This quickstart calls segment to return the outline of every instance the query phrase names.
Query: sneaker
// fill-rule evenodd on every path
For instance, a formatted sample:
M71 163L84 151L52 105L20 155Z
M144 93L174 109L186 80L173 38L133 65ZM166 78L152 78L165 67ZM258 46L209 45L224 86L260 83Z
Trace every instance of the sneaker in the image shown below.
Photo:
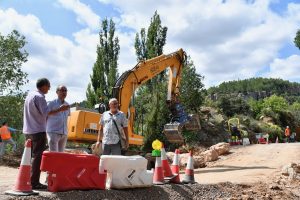
M37 184L32 186L32 189L39 190L46 190L47 189L47 185L44 185L40 183Z

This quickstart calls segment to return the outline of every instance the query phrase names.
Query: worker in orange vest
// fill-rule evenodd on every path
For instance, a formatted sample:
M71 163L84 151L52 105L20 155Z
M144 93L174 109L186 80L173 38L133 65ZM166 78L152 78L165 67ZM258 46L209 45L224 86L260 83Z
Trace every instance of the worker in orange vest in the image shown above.
M286 143L287 141L289 143L291 132L290 128L289 127L288 125L285 130Z
M16 144L14 140L12 139L11 134L12 132L16 132L16 129L14 129L10 127L9 128L7 122L3 122L2 125L2 127L0 129L0 134L2 141L2 143L0 147L0 158L4 155L6 146L7 144L11 144L13 147L13 151L17 150L16 149Z

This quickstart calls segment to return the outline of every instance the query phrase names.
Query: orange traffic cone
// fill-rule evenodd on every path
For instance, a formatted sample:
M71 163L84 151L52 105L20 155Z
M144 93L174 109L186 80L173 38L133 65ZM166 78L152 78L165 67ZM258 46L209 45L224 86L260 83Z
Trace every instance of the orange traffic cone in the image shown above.
M172 173L170 166L167 159L166 153L164 147L165 146L162 146L161 151L161 157L162 167L164 174L165 179L171 179L175 176Z
M164 178L162 166L161 161L161 157L156 157L156 160L154 173L153 180L153 184L158 184L156 185L163 184L164 184Z
M173 162L171 166L172 173L176 176L170 181L173 183L180 183L180 178L179 173L180 169L179 164L179 155L180 153L178 149L176 149L175 152L174 159L173 157Z
M30 139L28 139L25 144L25 146L21 162L17 179L16 184L14 190L6 191L5 194L20 196L27 196L32 195L36 195L39 193L32 190L31 181L31 149L32 143Z
M190 151L189 154L187 165L185 172L185 174L184 178L182 182L185 183L193 183L195 182L194 177L194 163L193 158L192 151Z

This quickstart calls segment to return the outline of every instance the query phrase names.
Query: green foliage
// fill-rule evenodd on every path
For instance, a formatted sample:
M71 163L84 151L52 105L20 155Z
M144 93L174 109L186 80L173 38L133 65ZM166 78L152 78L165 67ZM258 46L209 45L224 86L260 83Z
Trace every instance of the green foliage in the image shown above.
M295 46L299 48L300 50L300 29L299 29L296 34L296 35L294 39Z
M293 97L296 96L296 97L300 95L300 84L295 82L290 82L286 80L270 78L250 78L250 79L230 81L221 83L220 85L216 87L212 87L208 89L208 93L211 94L217 93L218 94L224 94L241 93L251 95L251 93L256 93L253 95L258 95L259 99L263 98L267 95L274 94L280 96L289 96Z
M20 94L16 95L14 95L0 96L0 108L1 112L0 115L0 119L7 121L9 124L9 126L19 129L22 129L23 123L23 107L25 96L26 95Z
M2 36L0 33L0 90L0 94L4 92L8 94L14 93L19 93L21 86L28 82L27 77L27 73L23 72L21 68L22 64L27 61L28 54L24 48L26 42L24 36L20 35L18 31L15 30L6 36Z
M86 94L88 103L87 104L90 108L98 102L99 97L103 97L106 104L111 96L112 89L117 79L118 75L118 69L117 71L118 64L119 50L120 52L119 40L117 36L115 36L115 24L111 18L109 22L106 18L102 22L101 29L99 33L99 43L97 46L97 58L94 64L93 71L90 77L91 79L91 84L88 86Z
M250 107L251 112L252 110L252 114L254 118L259 118L261 114L261 112L264 106L263 104L263 100L259 100L257 101L253 99L250 99L248 102L248 103Z
M135 42L135 46L137 58L138 61L149 59L160 55L163 53L163 48L166 42L167 31L167 27L161 25L161 20L159 15L156 10L152 18L149 26L147 30L147 35L145 28L141 28L140 34L136 34Z
M202 82L204 78L204 77L197 73L193 61L192 61L188 58L186 66L184 66L181 79L180 95L180 99L187 111L191 111L192 112L197 113L199 108L203 104L205 92L204 85Z
M221 110L226 116L231 117L235 115L236 114L248 114L250 110L250 106L248 105L246 101L239 97L233 97L223 96L218 100L217 104L218 106Z
M264 108L268 108L272 111L276 113L277 112L284 110L286 110L288 108L288 104L285 98L275 95L273 95L269 97L264 99L263 102L263 104Z
M200 135L196 133L198 132L192 131L183 130L182 134L186 143L190 145L196 144L199 140L198 136Z
M166 104L167 84L165 76L165 71L158 76L148 81L146 85L139 88L136 95L135 102L135 106L137 114L135 128L135 130L140 130L141 127L140 122L143 121L143 130L145 134L145 139L144 146L145 150L151 150L151 144L153 140L158 139L165 143L166 143L166 139L162 132L164 124L168 121L169 111ZM165 45L167 32L167 27L162 26L159 14L156 11L151 19L150 24L147 30L144 28L141 29L140 34L136 33L135 45L136 53L138 61L149 59L161 55L163 52L163 46Z

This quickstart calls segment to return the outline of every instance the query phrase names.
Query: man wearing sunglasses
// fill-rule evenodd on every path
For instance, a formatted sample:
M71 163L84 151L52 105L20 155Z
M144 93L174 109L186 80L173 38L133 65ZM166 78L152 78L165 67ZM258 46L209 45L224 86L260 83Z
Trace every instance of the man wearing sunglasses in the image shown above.
M96 145L98 146L101 145L101 137L102 139L102 146L103 150L102 154L105 155L121 155L121 140L125 141L125 145L127 149L128 145L128 121L124 113L118 110L118 103L117 99L114 98L109 100L109 106L110 110L103 113L101 118L100 121L100 128Z
M60 152L64 152L65 147L67 142L67 133L68 135L67 128L67 119L70 114L70 108L69 104L65 101L65 99L67 95L67 87L63 85L61 85L56 88L57 98L55 100L48 102L48 108L50 112L49 113L47 119L47 123L46 130L49 148L50 151Z

